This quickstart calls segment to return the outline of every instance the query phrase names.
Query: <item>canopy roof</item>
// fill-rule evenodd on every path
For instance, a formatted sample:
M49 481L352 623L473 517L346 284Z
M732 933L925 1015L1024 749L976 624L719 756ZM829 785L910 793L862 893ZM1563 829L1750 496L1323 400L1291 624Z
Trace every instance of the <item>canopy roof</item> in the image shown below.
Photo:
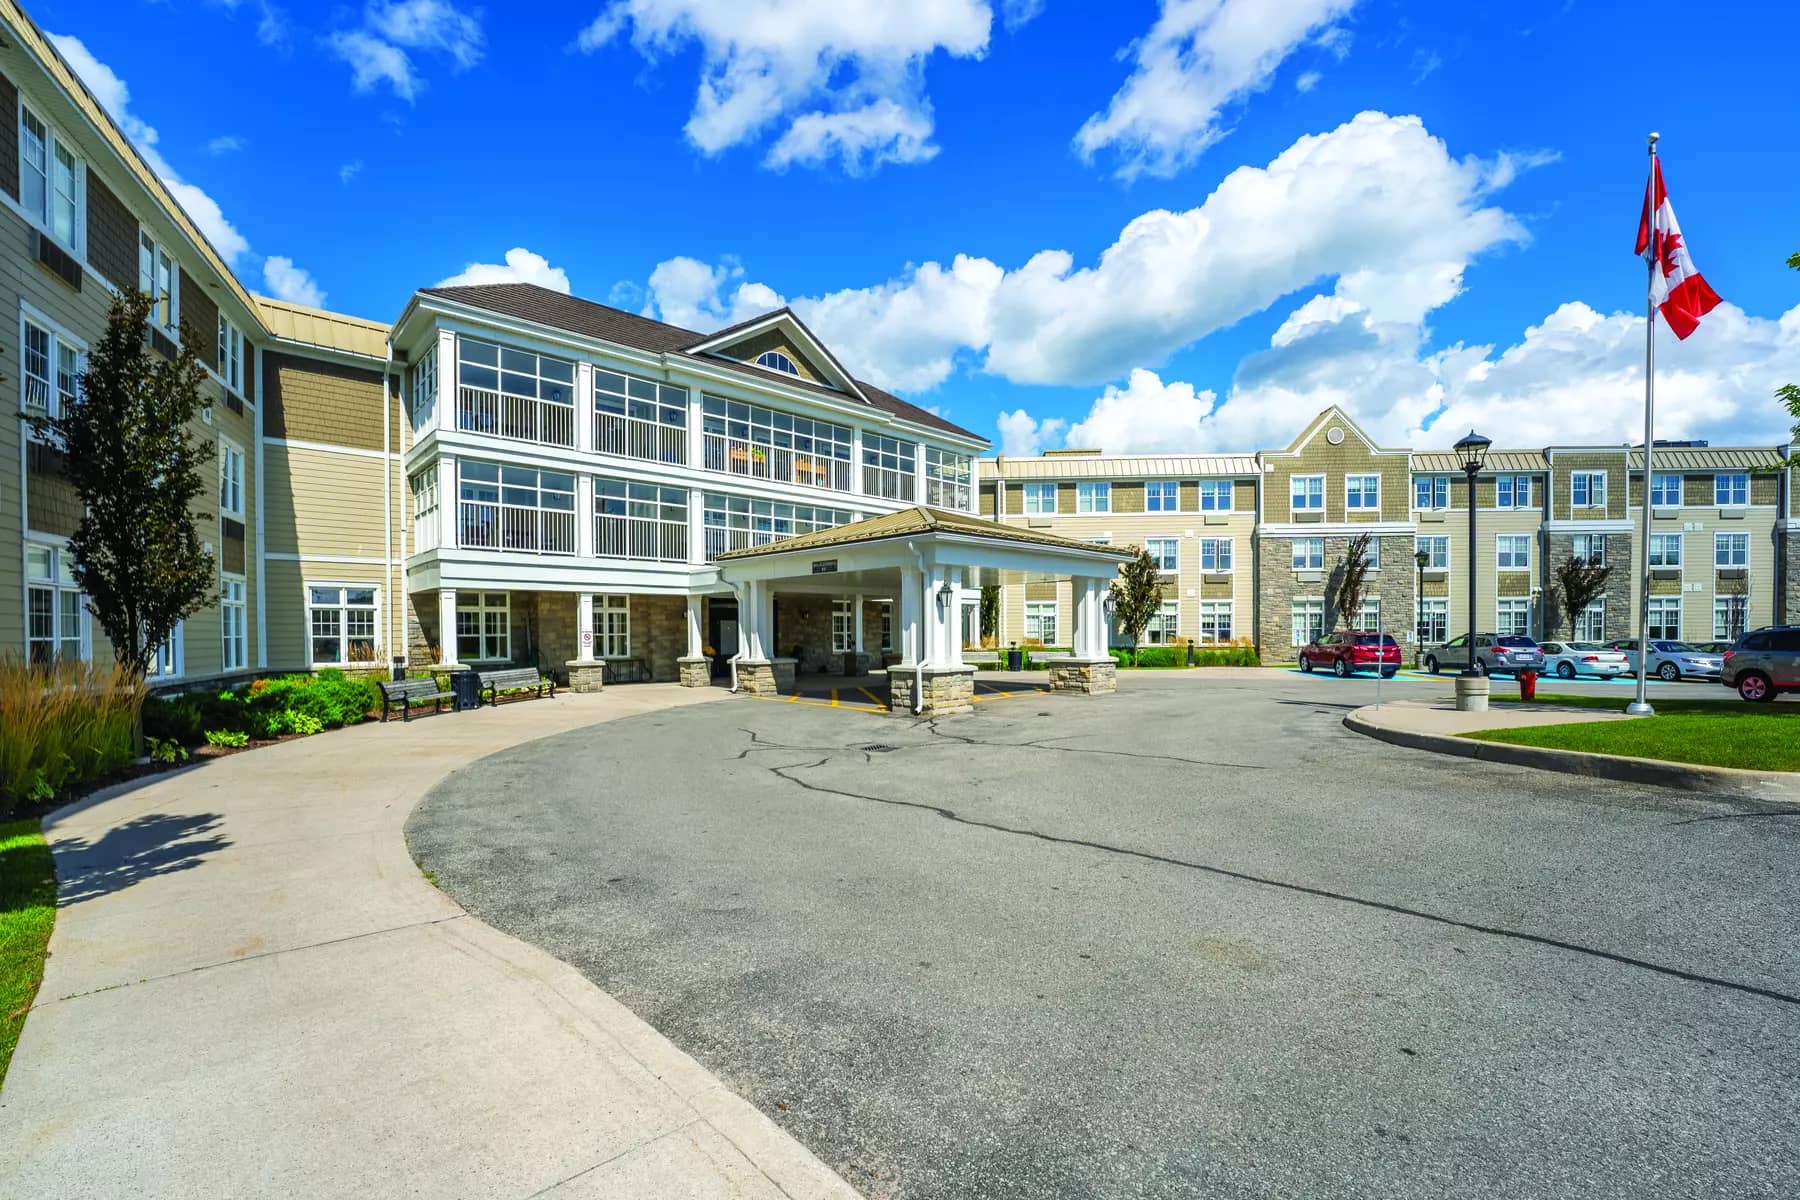
M727 552L717 556L721 564L768 556L854 546L933 535L953 535L1027 547L1078 552L1124 562L1132 555L1102 544L999 523L964 514L916 506L895 512L758 546Z

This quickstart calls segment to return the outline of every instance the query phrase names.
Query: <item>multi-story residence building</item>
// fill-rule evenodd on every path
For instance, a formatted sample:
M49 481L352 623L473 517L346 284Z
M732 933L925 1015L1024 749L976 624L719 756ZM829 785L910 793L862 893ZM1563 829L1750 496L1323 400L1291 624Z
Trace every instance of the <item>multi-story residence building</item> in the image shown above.
M1070 450L1032 458L1001 457L981 463L981 512L1065 535L1145 548L1168 573L1163 610L1145 635L1148 642L1253 640L1267 660L1291 659L1294 649L1330 627L1378 628L1419 645L1462 633L1468 622L1468 481L1455 453L1380 447L1343 413L1330 408L1284 449L1221 455L1114 456ZM1600 639L1635 635L1644 480L1642 448L1558 446L1540 449L1491 449L1476 483L1476 612L1483 631ZM1651 635L1707 642L1773 621L1800 620L1800 539L1792 520L1796 473L1784 467L1789 447L1658 446L1651 490ZM1017 581L1006 585L999 639L1055 644L1067 618L1067 599L1052 582ZM1570 628L1557 595L1558 567L1578 554L1614 568L1606 591ZM1370 534L1372 564L1360 613L1332 612L1333 579L1353 537Z

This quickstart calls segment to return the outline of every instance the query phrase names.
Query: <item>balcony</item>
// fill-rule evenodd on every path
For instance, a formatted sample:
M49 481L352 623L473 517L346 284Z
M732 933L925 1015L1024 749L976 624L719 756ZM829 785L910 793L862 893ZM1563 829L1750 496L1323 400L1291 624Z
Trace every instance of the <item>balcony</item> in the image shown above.
M460 547L530 552L543 554L574 555L577 551L575 513L570 511L524 508L477 501L462 501L459 508L458 543Z
M688 535L687 526L682 523L651 519L611 516L596 517L595 538L595 554L602 557L683 563L687 561Z
M867 495L912 503L916 494L916 476L911 470L901 470L865 465L863 469L863 492Z
M936 479L926 476L926 504L930 506L964 512L969 511L970 499L970 487L968 483Z
M704 435L704 468L730 474L840 491L849 491L851 487L851 465L848 461L709 433Z
M686 465L688 456L688 432L685 428L669 426L646 420L612 413L597 412L595 416L594 447L596 452L673 465Z
M713 563L722 553L770 544L775 541L798 535L791 532L778 533L768 530L755 530L734 528L708 527L705 531L705 560Z
M457 399L457 428L463 431L551 446L574 447L574 405L460 386Z

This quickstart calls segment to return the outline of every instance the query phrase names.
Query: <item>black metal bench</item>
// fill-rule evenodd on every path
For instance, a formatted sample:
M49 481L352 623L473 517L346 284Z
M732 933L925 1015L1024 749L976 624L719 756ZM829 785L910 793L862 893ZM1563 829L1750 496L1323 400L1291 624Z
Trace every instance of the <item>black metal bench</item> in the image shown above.
M382 706L382 721L387 722L391 709L398 707L403 716L403 722L410 720L410 709L413 704L428 701L434 702L435 711L441 712L443 700L454 699L454 693L440 690L435 678L413 678L399 681L378 681L383 695Z
M491 706L497 706L499 693L504 690L533 690L538 697L544 696L546 686L552 698L555 694L555 682L545 680L535 668L510 668L478 672L479 687L478 696L487 695Z

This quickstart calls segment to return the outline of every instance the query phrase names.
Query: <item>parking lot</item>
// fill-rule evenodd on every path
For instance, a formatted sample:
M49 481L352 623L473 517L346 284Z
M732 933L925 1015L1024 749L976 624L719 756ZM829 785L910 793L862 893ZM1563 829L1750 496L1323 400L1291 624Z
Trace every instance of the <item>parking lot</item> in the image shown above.
M798 705L885 715L889 715L886 677L879 675L845 678L815 675L798 678L793 693L770 697L757 697L761 702ZM1047 676L1042 673L1011 673L984 672L976 674L974 704L1025 698L1048 693Z
M1427 755L1346 732L1342 714L1375 698L1375 683L1277 672L1144 672L1125 675L1116 698L1020 694L938 722L850 720L817 705L726 700L553 737L487 759L447 779L414 814L407 837L420 866L477 916L570 962L697 1058L872 1197L1770 1197L1800 1195L1800 958L1792 928L1800 890L1800 811Z

